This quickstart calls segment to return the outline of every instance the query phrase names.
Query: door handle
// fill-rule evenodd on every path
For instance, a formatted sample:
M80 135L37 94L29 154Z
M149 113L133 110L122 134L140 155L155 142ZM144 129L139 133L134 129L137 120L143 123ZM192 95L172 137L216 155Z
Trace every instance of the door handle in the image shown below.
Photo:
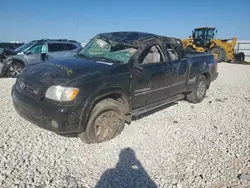
M136 65L135 68L140 71L142 71L144 69L140 66Z

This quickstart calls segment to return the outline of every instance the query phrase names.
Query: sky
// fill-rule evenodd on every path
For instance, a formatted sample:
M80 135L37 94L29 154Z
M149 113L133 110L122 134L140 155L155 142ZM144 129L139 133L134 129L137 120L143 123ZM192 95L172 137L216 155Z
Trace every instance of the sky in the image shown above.
M87 42L98 33L117 31L137 31L148 32L171 37L185 38L191 35L192 30L196 27L207 26L213 26L217 28L218 32L217 37L222 39L236 37L240 40L250 40L250 0L171 0L119 0L29 0L0 0L0 41L13 41L30 42L28 41L44 38L62 38L73 39L82 42Z

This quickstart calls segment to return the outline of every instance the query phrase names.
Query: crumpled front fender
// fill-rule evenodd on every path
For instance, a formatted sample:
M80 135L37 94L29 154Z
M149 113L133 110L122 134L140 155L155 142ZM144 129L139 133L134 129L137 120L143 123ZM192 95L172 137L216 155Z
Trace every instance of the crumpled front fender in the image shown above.
M13 61L13 59L8 59L4 60L1 64L0 62L0 75L6 75L7 72L10 66L10 65Z

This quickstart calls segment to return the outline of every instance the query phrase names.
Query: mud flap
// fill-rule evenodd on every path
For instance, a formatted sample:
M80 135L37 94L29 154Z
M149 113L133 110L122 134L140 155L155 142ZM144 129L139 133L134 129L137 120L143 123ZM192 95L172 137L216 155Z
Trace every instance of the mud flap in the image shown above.
M187 83L187 91L191 91L195 88L196 80L197 82L197 77L195 76L191 78L190 78Z

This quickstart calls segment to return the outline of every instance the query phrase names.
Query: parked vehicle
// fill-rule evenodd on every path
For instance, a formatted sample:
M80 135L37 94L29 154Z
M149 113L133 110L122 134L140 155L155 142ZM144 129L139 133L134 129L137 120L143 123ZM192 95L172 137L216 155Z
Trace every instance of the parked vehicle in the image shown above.
M25 43L19 42L0 42L0 48L4 48L10 50L14 50L19 47L23 45Z
M4 71L6 68L5 64L8 60L9 62L9 57L14 56L12 55L16 55L17 54L13 51L5 48L0 48L0 77L5 75L1 73L3 73L6 71Z
M77 133L80 138L86 143L94 143L103 142L114 138L123 130L125 122L129 124L132 120L132 116L137 116L154 109L179 100L186 99L192 103L198 103L203 100L210 85L218 76L217 67L213 54L195 52L187 53L185 52L180 39L139 32L113 32L111 33L103 33L96 36L76 55L78 56L55 60L25 68L16 81L12 88L11 94L14 106L16 110L22 117L47 130L60 134Z
M50 59L68 57L72 56L77 54L78 51L82 49L82 47L80 43L76 41L72 40L60 39L44 39L40 40L35 40L21 46L13 51L14 55L7 55L7 58L3 61L4 67L1 73L5 76L12 77L17 77L25 66L42 62L41 55L41 51L42 47L46 45L48 50L46 56Z

